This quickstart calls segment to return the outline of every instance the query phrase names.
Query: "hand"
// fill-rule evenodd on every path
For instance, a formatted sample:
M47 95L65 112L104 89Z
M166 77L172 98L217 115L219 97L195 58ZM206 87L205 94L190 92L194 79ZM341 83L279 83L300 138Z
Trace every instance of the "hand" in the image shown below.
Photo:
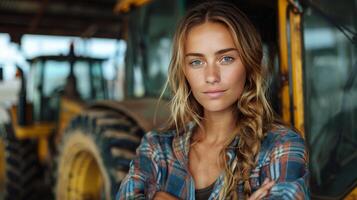
M258 200L262 199L269 194L269 192L272 187L275 183L275 181L270 181L268 180L270 179L266 178L263 183L262 186L249 197L248 200Z
M165 192L156 192L153 199L156 200L179 200L179 199Z

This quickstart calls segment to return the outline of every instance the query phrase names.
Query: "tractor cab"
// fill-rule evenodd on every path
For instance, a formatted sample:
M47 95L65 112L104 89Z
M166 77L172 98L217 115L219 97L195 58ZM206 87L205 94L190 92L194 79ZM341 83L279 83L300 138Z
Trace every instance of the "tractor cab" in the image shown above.
M89 102L102 99L107 99L108 93L105 80L104 79L102 66L105 59L80 56L75 56L73 46L72 44L68 55L50 56L39 56L28 60L31 66L29 76L28 84L27 88L28 92L28 99L33 103L33 120L37 122L40 121L53 121L57 119L59 111L60 99L61 96L72 99L72 100Z
M33 195L44 195L44 197L34 197L34 199L51 199L50 185L41 180L47 180L49 176L45 173L46 169L53 161L52 153L56 151L56 142L60 140L61 135L56 133L62 133L72 118L79 113L86 105L97 100L107 99L108 95L107 87L103 74L103 63L105 59L80 56L75 56L73 44L71 46L68 55L46 56L39 56L28 60L30 67L29 73L25 73L19 66L16 75L20 82L20 91L18 94L18 102L9 109L10 122L5 124L0 124L0 149L5 155L0 154L0 193L3 193L5 199L22 199L22 197L28 198L27 192L23 192L13 193L19 188L26 188L29 181L33 182L36 188L43 188L36 190L32 190ZM18 172L23 169L31 169L31 173L24 176L19 173L13 173L13 171ZM22 162L13 162L20 158Z

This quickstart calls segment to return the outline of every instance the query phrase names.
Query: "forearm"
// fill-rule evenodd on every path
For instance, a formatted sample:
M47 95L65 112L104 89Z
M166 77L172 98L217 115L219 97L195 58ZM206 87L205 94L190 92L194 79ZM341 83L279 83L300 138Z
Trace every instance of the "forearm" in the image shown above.
M310 199L310 194L308 188L303 181L297 180L298 181L290 182L280 182L273 186L269 194L265 199L274 200L278 199L285 200L305 200Z
M309 180L308 157L304 142L302 138L297 135L286 135L286 137L281 139L281 141L275 147L271 153L270 158L267 165L262 170L262 179L267 178L271 179L276 181L276 183L272 188L269 197L266 199L281 199L285 200L306 199L310 199L309 184Z
M122 182L116 196L116 200L139 199L152 199L155 191L155 184L151 184L156 180L157 169L155 159L152 151L154 149L148 141L147 137L148 135L144 136L140 145L137 150L137 155L135 159L130 163L130 168L128 174Z
M116 196L116 200L122 200L141 199L146 199L145 196L145 180L143 177L133 174L130 171L129 173L125 179L123 180L118 192Z

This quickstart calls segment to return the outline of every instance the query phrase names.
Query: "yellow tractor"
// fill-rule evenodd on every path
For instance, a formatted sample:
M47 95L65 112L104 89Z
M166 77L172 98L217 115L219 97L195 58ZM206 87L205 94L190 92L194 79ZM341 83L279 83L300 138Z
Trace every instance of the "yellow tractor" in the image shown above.
M117 102L108 100L108 93L103 74L103 59L78 56L74 55L73 45L68 56L40 56L29 60L31 67L27 78L19 67L18 74L22 82L20 91L18 104L9 108L11 120L9 124L1 124L1 144L3 149L1 157L2 193L5 199L110 199L114 195L118 185L128 169L129 163L133 156L143 134L153 128L153 120L157 104L154 99L144 98L136 100ZM163 121L168 112L156 114L158 122ZM161 110L166 109L161 105Z
M73 47L68 56L42 56L29 60L31 66L29 74L26 78L23 71L19 67L17 74L21 81L21 88L19 94L19 99L17 104L9 108L10 123L2 124L1 130L3 150L2 169L3 181L2 190L4 195L4 199L46 199L51 192L41 192L41 196L39 191L46 191L42 188L47 185L47 191L50 191L49 184L43 184L46 178L50 181L48 168L52 162L49 152L49 141L53 142L52 138L57 138L56 134L63 123L67 123L68 119L57 124L60 111L60 99L64 95L72 98L68 101L77 103L73 107L79 112L85 104L83 100L94 99L101 99L106 97L104 81L101 72L102 59L98 59L74 56ZM80 85L82 93L78 93L76 86L78 80Z

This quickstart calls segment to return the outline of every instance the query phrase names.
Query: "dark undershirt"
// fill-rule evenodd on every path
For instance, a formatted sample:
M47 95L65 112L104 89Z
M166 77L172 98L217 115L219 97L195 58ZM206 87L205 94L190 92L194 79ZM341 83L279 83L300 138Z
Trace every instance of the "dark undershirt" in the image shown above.
M209 186L205 188L200 189L196 189L195 192L195 199L198 200L208 200L208 199L212 192L215 184L215 182L212 182L214 183Z

